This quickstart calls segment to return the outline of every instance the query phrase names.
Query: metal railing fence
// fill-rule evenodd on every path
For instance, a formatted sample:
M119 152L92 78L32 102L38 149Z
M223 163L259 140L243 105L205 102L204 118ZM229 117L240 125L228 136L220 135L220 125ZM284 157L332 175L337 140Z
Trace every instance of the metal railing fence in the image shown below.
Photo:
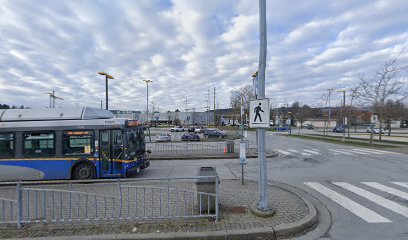
M172 142L168 143L148 143L145 148L152 152L151 157L170 156L168 157L177 156L182 156L186 157L193 156L220 155L224 153L226 146L226 142ZM239 152L239 144L235 142L234 147L234 152L237 153ZM247 150L249 147L249 145L246 145Z
M48 181L52 183L59 183L51 188L46 185L32 185L34 182L21 182L16 184L16 200L12 199L0 198L0 224L9 223L16 223L19 229L23 223L87 221L120 220L146 220L186 218L214 218L218 222L219 210L219 180L218 176L174 178L115 179L111 180L93 180L81 185L82 181ZM201 180L213 182L215 192L201 192L197 191L195 182ZM92 182L97 184L88 184Z

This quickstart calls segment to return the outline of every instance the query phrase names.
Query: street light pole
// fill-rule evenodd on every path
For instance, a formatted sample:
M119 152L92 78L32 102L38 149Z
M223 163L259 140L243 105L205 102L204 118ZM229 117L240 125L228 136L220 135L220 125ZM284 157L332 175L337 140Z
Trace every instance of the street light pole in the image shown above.
M111 75L105 72L98 72L99 75L103 75L105 76L106 84L105 83L106 87L106 110L108 110L108 79L113 79L115 78Z
M146 82L147 86L147 104L146 119L147 124L149 121L149 110L148 106L149 98L149 83L154 81L147 79L146 79L142 81ZM149 142L151 142L151 139L150 128L148 128L149 136Z
M150 121L149 120L149 109L148 105L149 99L149 83L153 81L147 79L142 81L146 82L147 86L147 107L146 118L146 122Z
M337 90L337 92L343 92L343 102L341 110L341 115L343 119L343 126L346 126L347 122L346 124L345 109L345 95L346 91L345 89L343 90ZM344 143L345 139L345 131L346 131L344 128L342 140Z

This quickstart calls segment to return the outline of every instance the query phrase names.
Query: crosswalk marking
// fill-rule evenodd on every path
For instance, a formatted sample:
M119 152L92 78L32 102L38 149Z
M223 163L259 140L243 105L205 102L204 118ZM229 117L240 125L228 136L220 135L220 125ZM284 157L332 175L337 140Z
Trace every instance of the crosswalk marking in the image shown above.
M388 219L363 206L340 194L318 183L312 182L305 182L304 184L317 191L348 210L352 213L361 218L367 222L372 223L388 223L392 221Z
M299 153L299 151L292 149L287 149L287 150L292 152Z
M381 155L386 153L382 153L380 152L374 151L371 149L368 150L364 149L352 149L355 150L369 153L380 154Z
M374 151L383 153L392 154L400 155L401 153L396 152L392 152L388 151L375 149Z
M403 187L408 188L408 183L400 182L392 182L392 183Z
M380 190L394 195L402 198L408 200L408 193L392 188L375 182L363 182L361 183L369 186Z
M331 149L328 150L336 153L349 155L353 155L353 153L345 152L337 150Z
M280 149L277 149L275 150L285 155L290 155L292 154L288 152Z
M354 193L363 197L383 207L402 215L408 218L408 208L378 195L372 193L361 188L357 187L345 182L334 182L332 183Z
M369 153L364 152L356 150L348 149L339 149L342 151L351 152L352 153L356 153L364 155L368 155Z
M315 154L319 154L319 152L305 149L305 150L302 151L310 153Z
M301 153L301 155L307 156L311 156L311 154L309 153Z

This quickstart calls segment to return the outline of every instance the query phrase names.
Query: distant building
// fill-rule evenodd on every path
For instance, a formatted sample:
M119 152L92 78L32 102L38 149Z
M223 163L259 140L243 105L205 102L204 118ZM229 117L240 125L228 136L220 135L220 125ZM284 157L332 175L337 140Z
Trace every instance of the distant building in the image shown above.
M141 120L141 111L123 110L109 110L116 116L114 117L121 118L125 118L135 120Z

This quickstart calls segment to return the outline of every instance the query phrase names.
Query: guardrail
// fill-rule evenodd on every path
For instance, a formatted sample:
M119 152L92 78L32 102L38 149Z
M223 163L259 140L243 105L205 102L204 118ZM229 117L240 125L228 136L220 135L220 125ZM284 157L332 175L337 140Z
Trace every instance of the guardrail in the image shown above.
M16 210L18 209L17 206L17 200L9 199L0 197L0 222L5 223L16 223L16 217L17 215Z
M219 176L203 176L201 177L167 178L123 179L105 180L91 180L82 185L85 181L50 181L43 184L36 182L20 182L16 184L16 199L10 199L0 198L0 224L11 223L17 223L17 228L21 228L22 224L45 222L49 223L58 222L88 221L123 220L148 220L186 218L213 218L218 222L219 210ZM196 187L197 182L209 181L214 183L214 191L198 191ZM51 189L50 184L54 184Z
M220 155L225 154L226 142L179 142L175 143L169 142L171 143L150 143L146 145L146 148L152 152L151 157L170 156L170 157L175 156L181 156L185 157L194 156ZM234 143L234 152L237 153L239 152L239 144ZM249 149L249 144L246 144L246 148Z

